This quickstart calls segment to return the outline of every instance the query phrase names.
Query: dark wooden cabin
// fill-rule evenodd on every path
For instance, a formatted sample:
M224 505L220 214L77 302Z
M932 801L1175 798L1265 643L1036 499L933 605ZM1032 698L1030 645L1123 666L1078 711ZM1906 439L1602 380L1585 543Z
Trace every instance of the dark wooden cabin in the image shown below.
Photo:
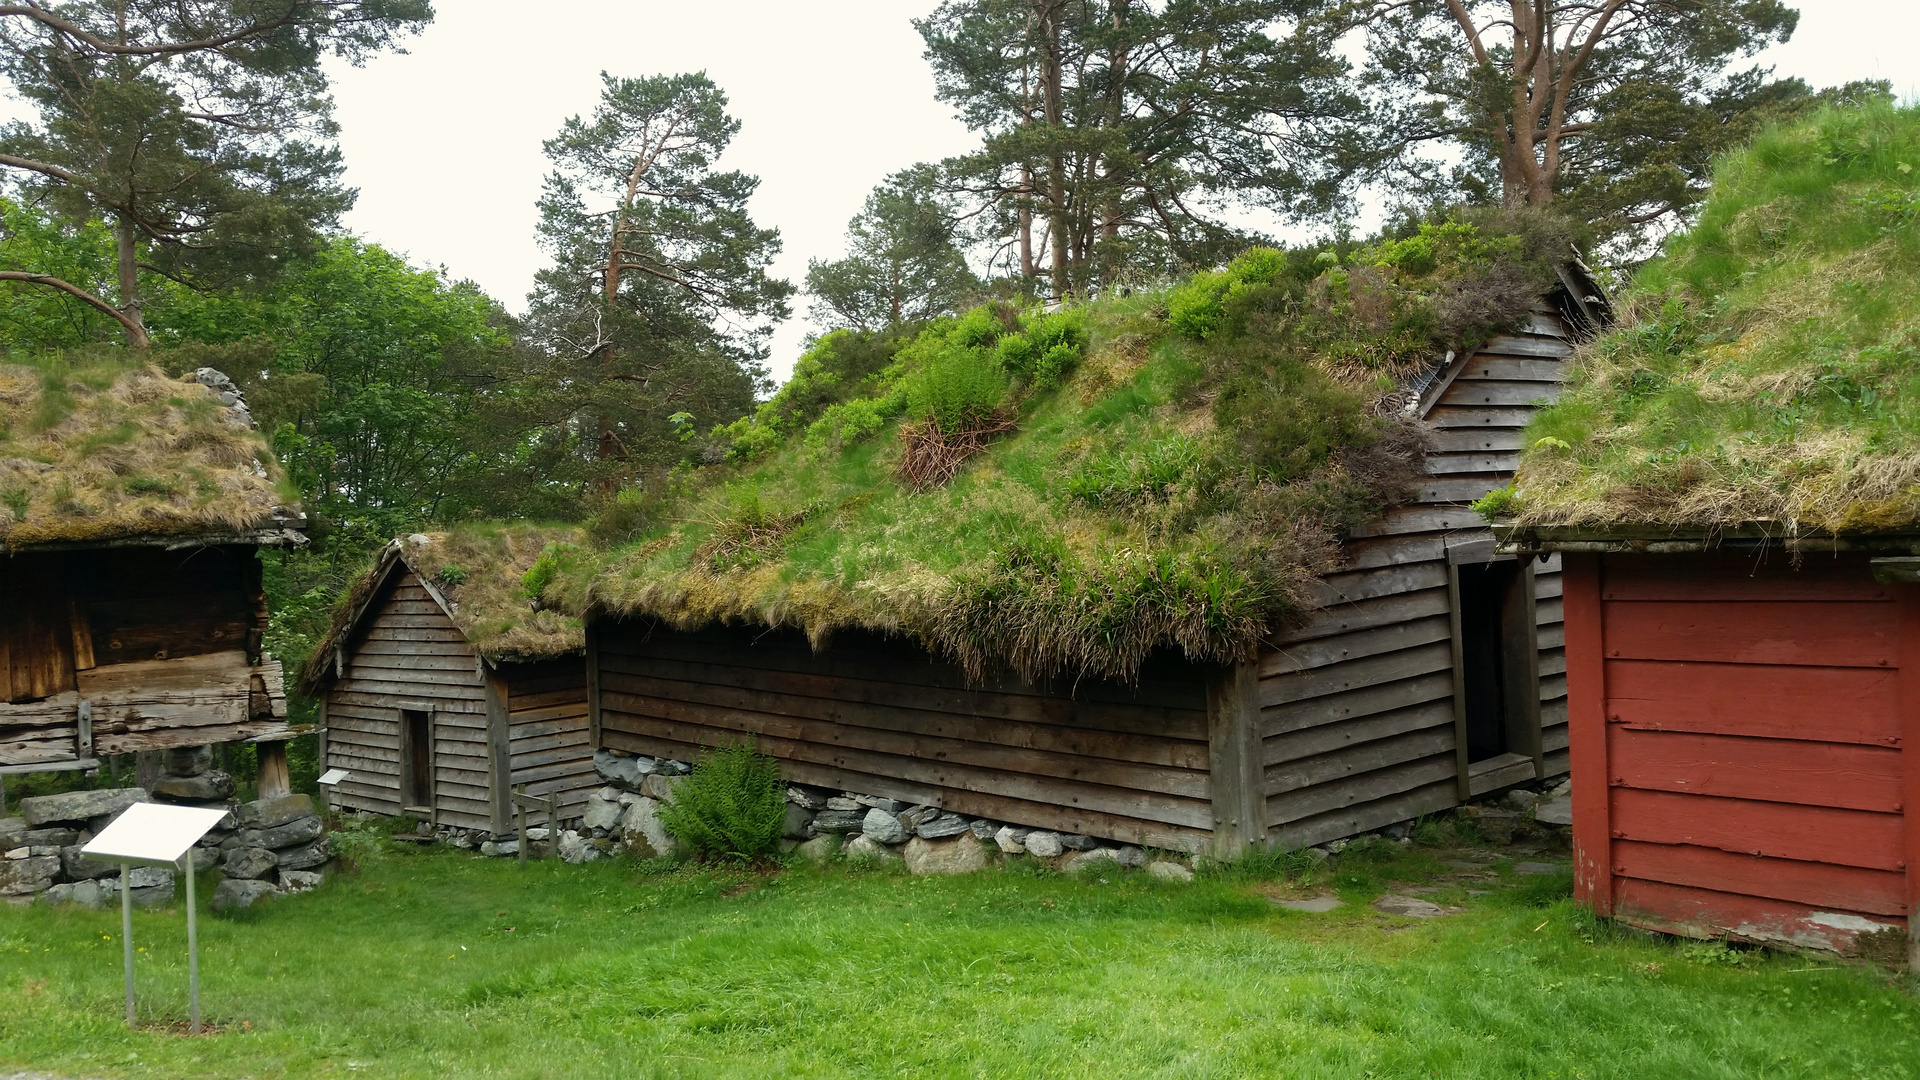
M205 370L181 382L145 368L93 373L69 388L65 420L37 433L23 421L8 440L8 406L30 414L51 373L0 365L0 490L10 494L0 529L0 773L98 769L101 756L237 741L257 741L270 759L297 730L288 724L281 665L262 648L268 617L258 549L304 543L302 515L277 506L265 448L226 378ZM112 439L92 440L109 423L117 429Z
M1607 318L1604 299L1577 265L1520 330L1446 363L1404 397L1404 408L1431 426L1434 444L1418 499L1372 523L1345 544L1346 568L1323 581L1319 612L1254 661L1231 669L1206 668L1169 655L1150 661L1135 688L1087 680L1040 686L1009 679L976 685L911 643L871 634L840 634L819 654L796 632L733 627L677 632L644 619L595 618L588 630L598 745L685 759L710 746L751 738L799 781L924 803L1003 821L1173 849L1234 854L1250 845L1307 846L1409 820L1500 788L1565 774L1568 764L1558 559L1524 560L1495 553L1492 532L1467 504L1511 481L1527 420L1539 403L1556 399L1573 339Z
M333 805L387 815L408 815L442 826L504 833L509 829L512 789L557 797L556 819L576 819L597 780L587 717L587 683L581 623L556 613L532 610L519 580L548 543L566 542L564 531L515 528L414 536L392 543L342 606L333 630L302 675L301 692L318 699L324 728L324 766L351 772L332 795Z

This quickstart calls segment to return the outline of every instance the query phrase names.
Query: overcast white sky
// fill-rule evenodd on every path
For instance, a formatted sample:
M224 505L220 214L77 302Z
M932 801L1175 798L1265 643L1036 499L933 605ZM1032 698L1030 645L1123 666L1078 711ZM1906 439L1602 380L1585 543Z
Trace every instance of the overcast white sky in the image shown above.
M650 0L548 0L567 17L529 20L523 3L500 0L440 0L438 20L400 54L334 73L348 181L361 191L347 224L361 236L476 283L517 311L543 258L534 241L535 205L545 167L540 145L566 117L593 109L601 70L632 76L703 69L728 93L743 129L722 164L762 178L751 208L759 224L780 228L786 247L773 272L800 283L809 259L840 256L845 225L874 184L897 168L965 151L974 139L934 97L932 79L909 19L932 9L932 0L691 3ZM1891 78L1902 97L1920 98L1920 4L1912 0L1821 0L1805 4L1798 34L1762 59L1817 86L1870 77ZM807 332L804 296L775 339L771 367L784 380Z

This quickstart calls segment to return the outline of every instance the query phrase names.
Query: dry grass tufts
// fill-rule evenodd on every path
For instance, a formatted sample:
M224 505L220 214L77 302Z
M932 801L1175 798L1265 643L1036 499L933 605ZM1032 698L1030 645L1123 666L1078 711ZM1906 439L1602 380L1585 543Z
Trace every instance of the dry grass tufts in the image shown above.
M951 431L945 430L937 418L902 425L898 433L902 450L895 475L904 486L917 491L943 486L952 481L966 461L983 451L994 438L1014 430L1017 425L1013 417L1005 412L997 412Z

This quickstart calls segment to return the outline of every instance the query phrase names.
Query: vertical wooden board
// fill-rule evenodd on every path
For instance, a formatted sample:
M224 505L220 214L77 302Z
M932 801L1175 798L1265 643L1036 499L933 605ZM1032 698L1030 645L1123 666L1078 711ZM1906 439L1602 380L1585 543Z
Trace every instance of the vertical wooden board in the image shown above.
M1616 784L1634 788L1893 813L1899 812L1903 802L1901 750L1867 745L1779 739L1764 739L1638 730L1613 724L1609 736L1610 771ZM1808 735L1818 735L1817 729L1810 725Z
M1209 777L1212 796L1214 852L1218 858L1231 859L1243 853L1248 846L1264 842L1266 835L1266 799L1263 781L1258 668L1255 664L1242 662L1217 674L1208 687Z
M1604 663L1607 691L1606 709L1608 721L1638 728L1771 738L1803 739L1815 732L1821 741L1900 746L1899 672L1891 669L1811 667L1611 660ZM1570 687L1575 656L1573 626L1569 620L1567 657Z
M1610 816L1613 834L1618 838L1668 844L1689 844L1769 857L1886 870L1905 869L1904 836L1901 817L1893 814L1614 787L1611 791Z
M597 749L602 746L602 731L600 666L598 640L598 620L588 620L584 630L589 739L591 748Z
M1905 856L1905 893L1902 911L1908 918L1909 935L1907 961L1910 970L1920 971L1920 897L1920 816L1903 809L1907 806L1920 806L1920 585L1908 584L1897 587L1900 634L1900 674L1898 720L1902 737L1901 770L1903 841Z
M1601 590L1603 568L1599 556L1591 554L1567 554L1562 575L1567 668L1569 751L1573 793L1573 835L1576 896L1604 918L1612 913L1611 837L1606 722L1608 694L1602 650L1603 640Z
M1895 665L1898 630L1894 605L1875 602L1768 602L1610 601L1606 603L1606 654L1609 659L1643 659L1767 665L1889 668Z
M511 788L512 778L509 725L510 703L510 688L504 678L480 661L478 667L485 692L488 756L489 790L492 817L491 828L497 834L506 832L511 818Z

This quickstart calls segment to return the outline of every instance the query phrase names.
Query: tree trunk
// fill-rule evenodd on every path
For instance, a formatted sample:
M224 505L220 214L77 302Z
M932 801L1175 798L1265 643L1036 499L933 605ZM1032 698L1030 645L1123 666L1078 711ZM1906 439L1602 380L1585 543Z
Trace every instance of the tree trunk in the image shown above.
M118 307L130 346L136 349L147 349L150 345L150 338L145 328L137 274L138 270L136 236L130 218L123 213L117 219L115 232L118 279Z
M1117 132L1122 127L1125 114L1125 91L1128 78L1129 51L1123 34L1130 11L1130 0L1113 0L1111 20L1115 36L1108 53L1106 124L1111 132ZM1117 240L1123 203L1123 184L1131 163L1124 150L1116 150L1106 155L1101 167L1106 188L1099 231L1101 244L1108 244Z
M1068 228L1064 171L1066 162L1058 140L1063 118L1062 67L1060 21L1063 4L1060 0L1043 0L1041 15L1042 49L1042 91L1045 119L1050 128L1049 139L1051 146L1047 180L1050 248L1051 252L1051 286L1055 300L1064 299L1069 291L1068 268Z

